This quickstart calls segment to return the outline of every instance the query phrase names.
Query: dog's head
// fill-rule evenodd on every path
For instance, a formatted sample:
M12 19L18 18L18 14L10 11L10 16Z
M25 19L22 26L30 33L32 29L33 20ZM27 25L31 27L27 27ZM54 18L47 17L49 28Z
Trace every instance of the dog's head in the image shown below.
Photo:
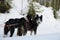
M38 24L42 22L42 16L43 18L42 14L41 16L36 15L36 19L37 23Z

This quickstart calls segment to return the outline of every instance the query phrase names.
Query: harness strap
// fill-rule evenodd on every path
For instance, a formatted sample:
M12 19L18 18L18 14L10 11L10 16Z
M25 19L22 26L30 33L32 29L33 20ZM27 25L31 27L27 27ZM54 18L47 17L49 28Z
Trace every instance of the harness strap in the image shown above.
M19 24L8 24L10 25L6 25L6 27L18 25Z

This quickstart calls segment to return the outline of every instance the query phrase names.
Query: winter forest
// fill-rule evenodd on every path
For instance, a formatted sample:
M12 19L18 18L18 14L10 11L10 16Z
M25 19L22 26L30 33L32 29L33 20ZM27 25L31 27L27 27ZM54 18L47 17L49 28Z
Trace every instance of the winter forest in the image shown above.
M60 35L60 0L0 0L0 40L60 40L60 37L59 39Z

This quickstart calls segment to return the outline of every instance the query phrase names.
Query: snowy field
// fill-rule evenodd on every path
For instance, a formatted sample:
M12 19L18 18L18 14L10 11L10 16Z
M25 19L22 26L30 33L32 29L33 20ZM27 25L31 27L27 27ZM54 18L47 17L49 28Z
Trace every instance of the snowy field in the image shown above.
M9 37L9 34L7 37L3 37L3 31L2 33L3 29L4 28L0 28L0 40L60 40L60 33L54 33L46 34L40 35L42 34L38 35L26 36L17 36L16 34L16 30L15 32L13 36L14 37Z
M42 7L39 9L44 10L41 12L40 13L36 12L38 15L41 15L42 14L43 15L43 20L41 24L40 23L37 30L37 34L35 35L30 36L30 32L28 32L26 36L20 36L20 37L16 35L17 29L15 30L13 37L10 38L9 36L9 33L7 37L4 38L3 36L5 35L3 34L4 24L6 21L11 18L21 18L21 17L26 17L19 14L22 12L20 11L21 9L25 9L23 10L23 13L27 13L28 8L27 7L26 5L29 5L27 4L27 0L26 1L23 1L23 8L21 7L22 4L21 3L22 0L18 0L18 1L16 0L11 1L13 2L12 5L13 8L11 9L9 14L0 14L0 40L60 40L60 19L58 19L56 20L56 19L54 19L52 8L50 7L47 8L47 7L45 7L46 6L40 5ZM38 4L38 3L37 3ZM27 9L26 8L27 8ZM26 9L26 10L25 10Z

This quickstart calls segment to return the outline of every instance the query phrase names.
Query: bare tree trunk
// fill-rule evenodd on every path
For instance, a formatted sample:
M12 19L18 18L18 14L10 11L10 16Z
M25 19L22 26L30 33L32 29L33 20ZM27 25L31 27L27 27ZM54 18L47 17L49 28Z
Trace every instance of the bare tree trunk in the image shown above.
M46 0L44 1L44 5L46 6Z
M51 4L52 0L50 0L49 6L51 6Z

